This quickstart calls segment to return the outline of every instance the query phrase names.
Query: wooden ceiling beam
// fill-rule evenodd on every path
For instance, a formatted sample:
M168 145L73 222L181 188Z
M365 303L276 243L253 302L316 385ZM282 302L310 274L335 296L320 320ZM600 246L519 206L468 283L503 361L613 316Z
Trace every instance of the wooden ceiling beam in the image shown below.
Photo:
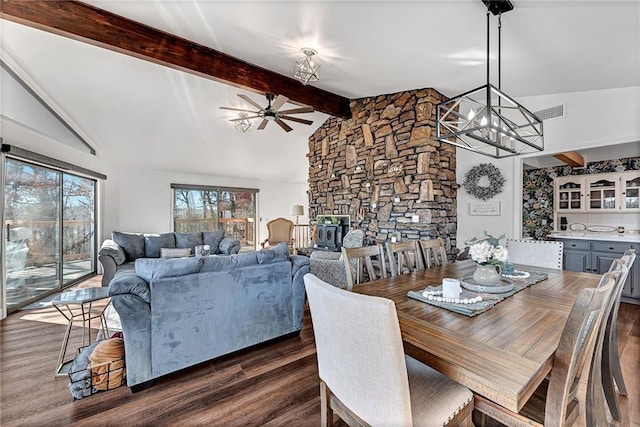
M299 81L238 59L210 48L78 1L72 0L63 1L51 0L38 1L32 0L0 0L0 18L12 21L142 59L237 87L263 94L267 92L284 95L294 101L313 106L315 110L331 115L346 118L351 118L349 99L312 86L304 86Z
M585 167L585 162L584 157L577 152L565 152L553 155L553 157L565 163L570 166L575 167Z

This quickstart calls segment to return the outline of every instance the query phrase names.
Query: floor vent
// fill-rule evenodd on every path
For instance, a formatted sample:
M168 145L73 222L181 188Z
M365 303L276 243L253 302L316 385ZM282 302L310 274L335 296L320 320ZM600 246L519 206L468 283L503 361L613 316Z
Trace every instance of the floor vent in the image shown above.
M561 117L565 116L564 109L564 103L556 106L550 107L533 113L537 116L537 117L544 121L549 119Z

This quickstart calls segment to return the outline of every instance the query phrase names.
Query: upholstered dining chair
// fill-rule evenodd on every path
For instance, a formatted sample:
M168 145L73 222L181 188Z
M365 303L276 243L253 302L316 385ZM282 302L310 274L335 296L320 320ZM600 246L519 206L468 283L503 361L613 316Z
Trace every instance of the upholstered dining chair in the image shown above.
M311 315L316 346L320 381L321 411L321 426L332 426L334 413L350 425L366 426L457 425L472 426L473 395L468 389L431 368L404 354L403 346L395 304L391 300L354 293L331 286L311 274L306 274L304 279Z
M479 395L475 395L475 409L507 425L523 425L553 427L573 425L579 416L580 398L585 403L586 397L580 386L580 376L586 364L593 365L598 329L603 321L605 308L614 291L618 275L617 273L606 273L601 277L600 285L596 288L587 288L580 291L573 305L563 329L558 346L553 356L552 368L549 380L544 382L533 394L519 413L510 411Z
M293 222L285 218L280 217L272 220L267 223L268 237L261 244L262 248L269 246L274 246L285 241L289 246L289 251L292 252L294 240L293 236L294 224Z
M602 370L602 381L603 391L611 414L613 418L619 421L621 420L621 414L616 395L616 386L619 393L624 396L628 395L627 390L622 373L618 348L617 335L617 321L621 295L626 281L636 258L636 253L634 249L628 249L621 258L613 261L608 272L616 271L620 271L620 284L608 317L606 321L603 340L602 359L601 372Z
M348 248L342 247L343 260L347 274L347 290L351 290L355 284L359 284L365 281L364 270L363 266L366 267L367 276L368 280L374 280L378 278L386 278L387 276L385 259L383 246L380 244L357 248ZM378 267L379 274L374 266Z
M511 263L543 268L558 270L562 270L562 266L563 242L555 241L527 240L510 239L506 239L506 247L508 251L508 258Z
M347 272L344 265L342 252L334 252L317 250L311 253L309 271L322 280L335 286L342 288L346 288L348 284L347 279ZM344 237L342 241L342 246L348 248L355 248L362 247L364 242L364 231L360 229L351 229Z
M427 240L421 239L419 242L423 257L423 261L426 268L430 268L433 266L440 266L448 264L447 254L444 241L440 238Z
M417 241L413 240L414 241L396 242L387 242L386 245L387 254L390 264L391 276L394 277L405 272L405 270L409 272L424 270L424 265L422 259L422 255Z

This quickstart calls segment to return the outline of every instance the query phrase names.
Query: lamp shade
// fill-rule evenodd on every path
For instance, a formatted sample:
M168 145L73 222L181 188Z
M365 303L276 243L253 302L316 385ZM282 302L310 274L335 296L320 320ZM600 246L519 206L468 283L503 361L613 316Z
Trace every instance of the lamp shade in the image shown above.
M304 207L301 205L294 205L292 206L291 215L296 215L296 216L300 215L304 215Z

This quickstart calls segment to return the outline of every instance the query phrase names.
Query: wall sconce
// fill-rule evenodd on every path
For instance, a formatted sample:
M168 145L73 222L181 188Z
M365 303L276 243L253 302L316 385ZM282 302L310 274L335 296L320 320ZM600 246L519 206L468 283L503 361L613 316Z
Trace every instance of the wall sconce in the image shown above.
M301 50L305 56L295 61L294 72L293 77L301 81L303 85L307 85L308 83L317 81L319 80L318 71L321 66L313 61L312 57L317 54L316 50L309 48L303 48Z

